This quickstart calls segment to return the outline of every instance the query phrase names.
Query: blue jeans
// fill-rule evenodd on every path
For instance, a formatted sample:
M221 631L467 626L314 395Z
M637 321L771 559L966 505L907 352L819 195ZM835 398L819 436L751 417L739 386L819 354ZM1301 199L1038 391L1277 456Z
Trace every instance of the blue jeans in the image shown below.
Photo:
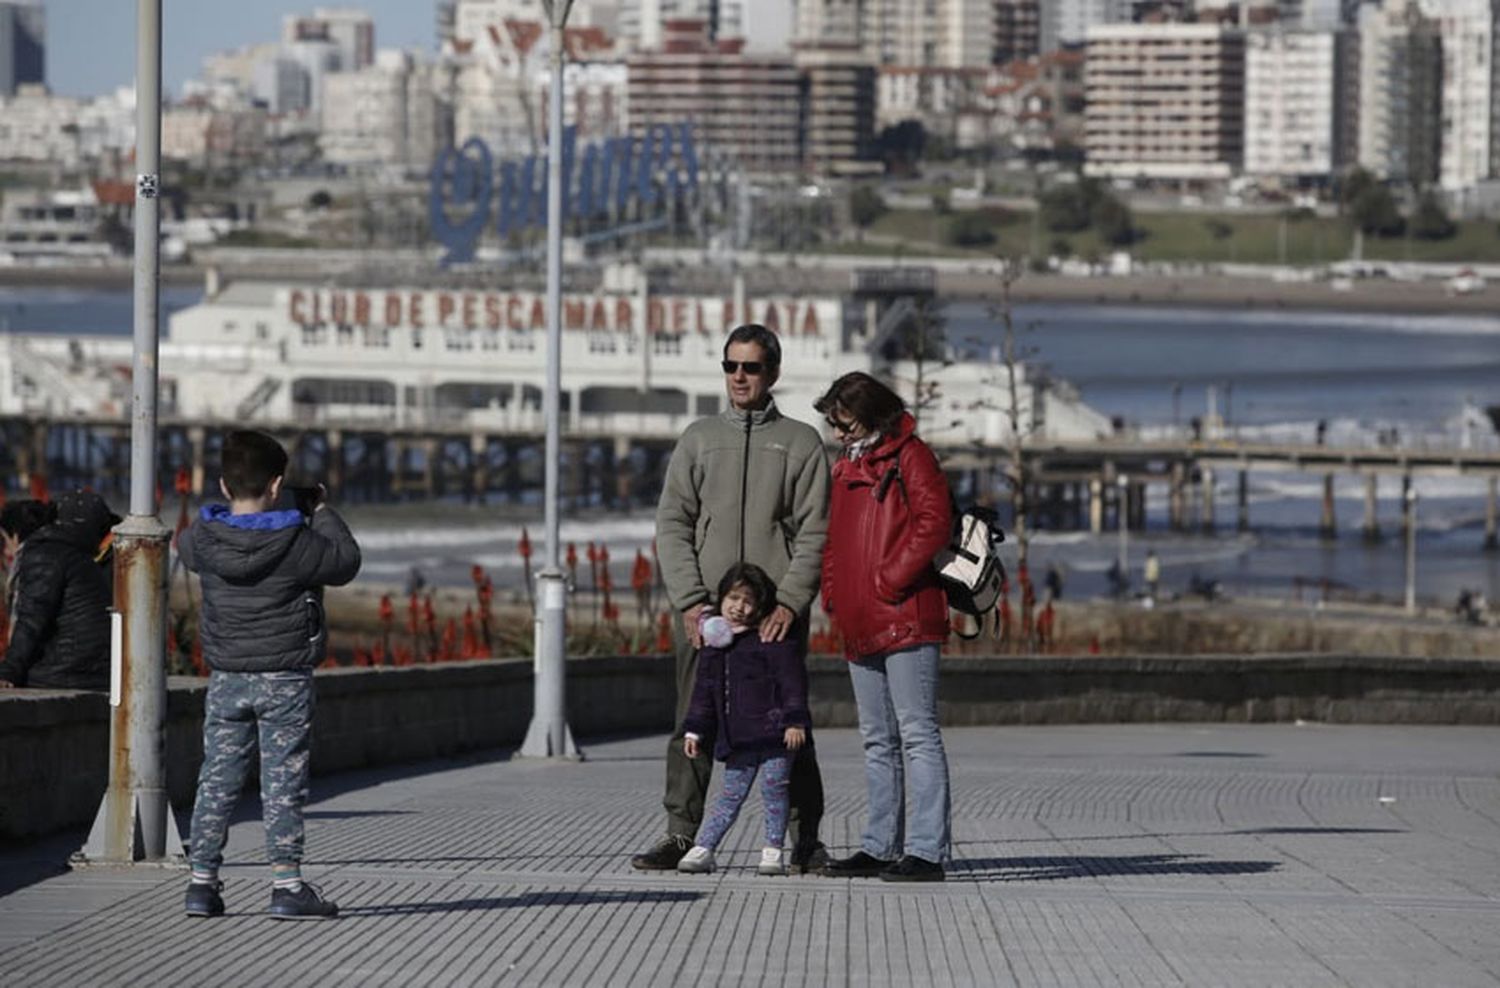
M849 664L865 757L869 810L868 823L862 837L862 848L870 856L891 861L905 853L939 864L947 859L950 849L950 802L948 766L937 715L938 645L929 644L863 658ZM905 776L909 771L911 798L910 826L906 827Z

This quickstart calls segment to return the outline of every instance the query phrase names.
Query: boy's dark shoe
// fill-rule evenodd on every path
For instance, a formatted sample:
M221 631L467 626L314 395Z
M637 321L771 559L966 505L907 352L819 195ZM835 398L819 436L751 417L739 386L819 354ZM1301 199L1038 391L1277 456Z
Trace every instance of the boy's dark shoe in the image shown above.
M634 856L631 863L635 869L648 871L655 870L675 870L683 857L693 846L693 839L680 835L668 835L654 846L650 851Z
M942 865L911 855L906 855L880 873L880 877L883 881L898 882L941 882L945 880L945 872Z
M187 916L204 918L222 916L225 912L225 906L221 894L222 882L210 883L190 882L185 893L185 912Z
M831 860L825 845L815 839L808 841L799 841L792 855L792 869L799 874L821 874L829 864Z
M273 919L290 919L294 920L315 919L335 919L339 911L336 904L323 898L314 887L304 882L296 891L279 888L273 889L269 913Z
M877 858L861 850L848 858L830 860L823 869L823 874L830 877L874 877L880 875L887 869L894 867L892 862Z

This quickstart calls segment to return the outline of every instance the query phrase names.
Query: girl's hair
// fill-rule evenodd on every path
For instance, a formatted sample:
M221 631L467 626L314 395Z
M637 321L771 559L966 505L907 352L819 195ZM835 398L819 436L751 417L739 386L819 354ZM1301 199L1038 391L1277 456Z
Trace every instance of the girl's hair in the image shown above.
M745 587L754 599L756 605L752 623L757 624L771 613L775 609L777 588L773 580L759 567L753 564L741 562L731 567L722 577L718 586L717 600L721 603L730 591L739 586Z
M884 435L893 433L906 410L904 400L887 386L867 373L855 371L843 375L833 382L825 394L816 401L814 408L821 414L830 415L840 407L863 426Z
M0 510L0 530L24 542L32 533L55 520L56 514L53 504L27 499L8 502Z

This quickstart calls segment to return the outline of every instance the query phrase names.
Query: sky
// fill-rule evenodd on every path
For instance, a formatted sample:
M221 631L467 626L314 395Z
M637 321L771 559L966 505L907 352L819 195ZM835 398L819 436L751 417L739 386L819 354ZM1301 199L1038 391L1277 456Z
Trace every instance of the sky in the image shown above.
M279 39L282 15L289 13L309 13L316 7L358 7L373 15L377 47L434 49L435 43L435 4L430 0L308 0L304 3L272 0L162 0L163 84L168 94L179 94L184 82L199 75L203 57L214 52ZM53 92L73 96L101 95L134 82L136 55L135 26L137 3L133 0L45 0L47 37L46 80Z

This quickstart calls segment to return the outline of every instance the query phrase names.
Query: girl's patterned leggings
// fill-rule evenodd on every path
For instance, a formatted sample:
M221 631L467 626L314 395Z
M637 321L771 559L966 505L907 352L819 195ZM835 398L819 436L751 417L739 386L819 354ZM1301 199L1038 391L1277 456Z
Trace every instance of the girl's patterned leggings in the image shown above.
M783 846L789 815L789 782L791 759L790 752L784 751L735 753L727 758L723 789L707 814L696 841L698 845L714 850L738 817L759 771L761 775L761 791L765 814L765 846L779 848Z

